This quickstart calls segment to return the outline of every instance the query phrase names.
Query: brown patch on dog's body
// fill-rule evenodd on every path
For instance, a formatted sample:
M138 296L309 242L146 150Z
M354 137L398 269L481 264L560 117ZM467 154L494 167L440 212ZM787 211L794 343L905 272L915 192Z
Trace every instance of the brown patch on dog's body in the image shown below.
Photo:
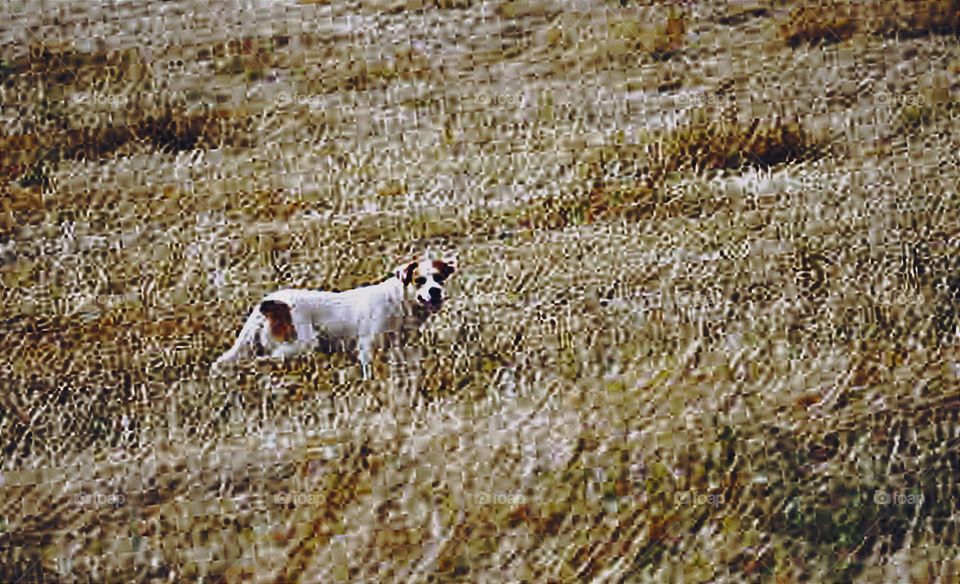
M268 319L270 335L276 340L284 342L288 342L296 340L296 332L292 322L292 318L289 306L282 302L272 300L268 300L261 303L259 310Z

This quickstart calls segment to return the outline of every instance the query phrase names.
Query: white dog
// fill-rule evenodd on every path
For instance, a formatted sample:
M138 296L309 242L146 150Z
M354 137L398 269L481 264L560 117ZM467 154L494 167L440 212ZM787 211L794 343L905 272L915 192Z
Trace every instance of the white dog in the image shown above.
M298 289L285 289L267 295L251 313L232 347L213 364L216 370L223 364L253 355L284 358L314 350L331 351L357 349L364 379L369 379L374 348L385 345L391 338L419 328L428 317L439 310L446 299L443 285L456 268L456 260L432 260L427 259L399 266L393 275L382 282L341 292L333 292Z

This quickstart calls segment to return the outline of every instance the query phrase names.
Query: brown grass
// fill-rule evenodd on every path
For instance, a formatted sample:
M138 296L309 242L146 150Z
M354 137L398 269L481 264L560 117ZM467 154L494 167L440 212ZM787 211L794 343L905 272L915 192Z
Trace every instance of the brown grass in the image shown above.
M825 7L803 5L792 10L787 22L781 23L781 33L789 45L794 47L806 43L832 43L841 42L852 37L858 29L858 25L854 8L847 3Z
M394 49L389 56L382 58L359 59L350 50L334 46L325 48L321 54L318 74L310 79L306 86L307 92L315 94L325 94L343 91L357 91L361 92L384 87L396 81L425 80L434 78L432 66L427 58L416 50L409 48Z
M815 5L805 4L792 10L788 19L781 24L781 33L791 47L806 43L833 43L847 40L859 31L880 35L896 35L904 37L924 36L932 34L955 34L960 26L960 3L955 0L935 0L931 1L898 0L882 2L875 1L852 3L843 2Z
M941 581L955 580L959 517L957 335L960 318L960 223L953 76L956 45L920 34L934 19L903 5L891 26L854 16L857 33L900 34L896 51L877 39L803 52L769 40L753 8L730 22L685 16L683 39L668 30L671 13L649 3L606 3L585 15L553 2L363 2L333 2L243 13L226 4L167 4L165 27L181 29L190 47L152 38L151 51L109 48L144 44L123 32L88 53L69 47L27 58L9 44L0 50L4 131L0 177L0 539L0 581L208 581L899 581L907 573ZM373 381L362 382L354 355L307 355L285 362L243 362L227 375L210 375L209 365L230 343L258 298L282 286L345 288L377 279L424 248L461 256L446 308L404 350L379 352ZM0 33L60 38L98 37L79 2L59 11L32 10L0 22ZM884 79L893 108L862 97L848 64L864 79ZM945 97L914 113L893 98L931 85ZM680 97L711 101L720 82L727 110L677 111ZM149 53L155 77L126 78L111 71ZM63 99L80 90L128 99L126 109ZM280 92L314 98L323 108L288 107L273 99ZM663 40L660 63L648 53L645 27ZM203 16L214 17L231 41L202 30ZM186 107L187 94L212 99L206 107ZM471 54L490 56L493 67L476 69ZM607 42L625 52L596 57ZM814 31L797 42L831 42ZM213 106L222 95L249 96ZM914 500L877 501L884 493Z
M352 227L353 233L367 233L370 237L382 230L409 234L412 238L455 240L463 236L489 237L506 228L539 229L560 229L567 226L621 218L631 221L679 216L697 216L707 211L703 201L672 199L664 195L664 187L670 176L680 172L699 172L718 169L739 170L748 167L770 167L785 163L812 160L822 155L825 145L795 121L775 119L765 123L756 118L749 126L723 122L705 122L649 135L643 145L630 144L595 147L580 153L584 177L590 186L585 193L561 198L552 197L519 204L495 212L473 211L462 217L450 217L424 222L414 218L395 218L373 217L358 220ZM388 185L377 192L383 197L396 192L397 185ZM620 177L610 177L610 168L623 167Z
M757 119L747 126L723 122L705 122L651 135L643 144L610 145L587 150L583 156L591 186L584 196L546 199L535 202L519 211L519 222L521 226L552 229L619 218L629 221L653 220L681 216L696 217L709 210L704 201L667 197L664 188L671 175L684 171L741 170L746 167L768 168L779 164L817 159L824 152L824 144L795 121L789 122L777 119L765 123ZM621 168L619 177L610 177L610 170L613 166Z
M26 179L26 186L46 182L36 177L43 164L65 160L97 160L110 156L130 143L139 143L163 152L177 152L197 148L248 147L253 139L248 118L229 110L220 109L202 113L190 113L169 108L143 115L122 125L106 125L95 127L75 127L47 133L0 135L0 178Z
M595 48L580 55L586 62L599 65L606 63L615 62L627 64L638 64L645 55L651 57L656 61L667 60L683 48L688 24L688 16L680 10L672 9L666 12L666 18L659 14L655 16L655 25L650 25L646 17L611 20L604 38L597 39Z
M30 84L53 83L58 88L89 88L96 85L126 84L139 82L151 77L150 69L145 65L139 50L135 48L120 50L83 52L70 47L47 43L42 45L36 44L29 47L27 55L14 59L4 60L4 77L8 80L18 76Z

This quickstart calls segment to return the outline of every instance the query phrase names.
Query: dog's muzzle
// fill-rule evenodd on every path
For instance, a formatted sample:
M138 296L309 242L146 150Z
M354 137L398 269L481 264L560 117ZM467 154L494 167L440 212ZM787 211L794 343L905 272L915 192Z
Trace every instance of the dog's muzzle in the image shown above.
M420 294L417 298L421 305L433 311L439 310L444 301L443 293L441 289L437 288L431 288L428 293L428 298L424 299Z

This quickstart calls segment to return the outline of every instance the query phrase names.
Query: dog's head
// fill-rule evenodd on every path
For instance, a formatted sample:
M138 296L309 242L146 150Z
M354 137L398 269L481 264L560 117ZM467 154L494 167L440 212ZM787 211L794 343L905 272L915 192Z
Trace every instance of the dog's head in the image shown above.
M446 299L444 287L447 280L456 270L456 260L452 259L438 260L429 260L415 261L397 268L395 274L403 283L405 290L410 291L415 302L419 305L431 310L438 310Z

